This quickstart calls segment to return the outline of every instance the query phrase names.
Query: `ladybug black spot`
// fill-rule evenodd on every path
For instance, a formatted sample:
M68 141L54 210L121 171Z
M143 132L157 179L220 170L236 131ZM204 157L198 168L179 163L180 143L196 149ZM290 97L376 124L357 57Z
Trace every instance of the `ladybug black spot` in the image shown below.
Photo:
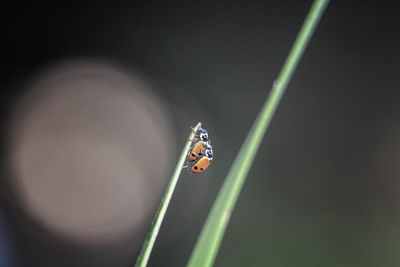
M203 171L203 168L199 169L202 171Z
M194 166L194 169L197 170L199 168L196 166Z

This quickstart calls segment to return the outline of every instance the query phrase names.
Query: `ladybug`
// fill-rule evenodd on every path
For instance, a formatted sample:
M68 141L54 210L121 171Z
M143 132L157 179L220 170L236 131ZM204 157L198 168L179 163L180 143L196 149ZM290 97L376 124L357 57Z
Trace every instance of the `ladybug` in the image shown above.
M208 147L207 143L204 141L198 141L193 147L191 151L189 152L188 159L189 162L192 162L197 160L205 154Z
M201 173L205 171L207 169L211 162L211 159L205 156L204 156L197 161L195 163L189 170L190 172L195 173Z

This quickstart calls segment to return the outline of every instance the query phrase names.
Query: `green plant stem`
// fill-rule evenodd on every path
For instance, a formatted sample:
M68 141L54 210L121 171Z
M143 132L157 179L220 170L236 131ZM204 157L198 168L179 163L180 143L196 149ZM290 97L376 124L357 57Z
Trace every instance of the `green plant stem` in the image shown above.
M249 132L228 174L213 206L189 260L188 267L204 267L211 266L214 261L232 212L247 175L252 164L257 151L285 90L300 59L329 0L315 0L311 8L280 73L277 80L276 80L268 97L257 118Z
M180 156L180 157L167 187L158 209L153 220L152 224L141 250L136 262L135 267L145 267L147 264L153 247L164 217L178 180L186 159L189 150L193 139L197 131L201 126L200 121L193 129L189 136Z

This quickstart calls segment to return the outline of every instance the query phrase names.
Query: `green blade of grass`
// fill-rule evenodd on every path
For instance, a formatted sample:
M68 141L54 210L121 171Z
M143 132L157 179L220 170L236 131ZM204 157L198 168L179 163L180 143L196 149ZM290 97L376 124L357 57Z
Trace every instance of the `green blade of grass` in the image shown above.
M273 86L271 91L256 120L250 130L230 170L211 210L193 251L188 263L188 267L204 267L211 266L214 261L232 212L249 170L252 164L257 151L285 90L301 57L329 0L315 0L311 8L279 75Z
M193 139L196 133L201 126L200 121L193 129L193 130L190 134L184 147L174 171L167 187L158 209L153 220L151 227L145 240L139 255L136 262L135 267L145 267L147 264L153 247L164 217L178 180L186 159L189 150Z

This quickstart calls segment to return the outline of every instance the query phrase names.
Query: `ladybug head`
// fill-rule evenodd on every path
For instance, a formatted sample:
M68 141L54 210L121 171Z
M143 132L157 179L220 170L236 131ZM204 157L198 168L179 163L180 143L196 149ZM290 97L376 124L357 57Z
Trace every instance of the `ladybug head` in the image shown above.
M200 139L203 141L207 142L208 140L208 134L206 130L204 129L202 129L200 135Z
M212 148L211 146L208 146L206 151L205 154L207 157L211 159L213 157L213 153Z

